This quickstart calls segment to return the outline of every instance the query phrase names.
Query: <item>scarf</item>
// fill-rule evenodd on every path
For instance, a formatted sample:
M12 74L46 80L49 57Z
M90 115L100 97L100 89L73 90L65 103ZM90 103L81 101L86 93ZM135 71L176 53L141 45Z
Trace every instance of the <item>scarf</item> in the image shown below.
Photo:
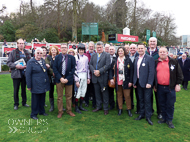
M118 62L119 60L118 65L118 69L123 71L123 74L119 74L119 81L123 80L124 81L125 81L124 70L124 63L125 57L124 57L122 62L119 56L118 58Z

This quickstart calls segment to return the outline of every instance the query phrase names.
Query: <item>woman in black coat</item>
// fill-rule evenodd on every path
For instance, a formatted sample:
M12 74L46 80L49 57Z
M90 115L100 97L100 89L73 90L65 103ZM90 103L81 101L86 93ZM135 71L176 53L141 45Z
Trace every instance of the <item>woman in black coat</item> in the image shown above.
M117 99L119 108L118 113L118 115L121 115L122 113L123 97L123 93L124 95L128 112L128 114L131 118L132 116L131 109L131 105L130 88L132 87L133 75L133 64L131 60L128 55L125 54L125 48L123 47L119 47L117 51L117 56L118 56L116 61L114 69L115 75L115 81L114 83L113 79L111 80L110 80L113 85L115 83L115 87L117 94Z
M31 111L32 109L31 116L29 116L33 119L38 119L37 116L37 114L46 116L49 115L45 113L44 105L45 103L45 93L50 90L50 84L47 72L47 68L49 68L49 64L45 64L45 60L43 59L42 58L42 54L43 50L41 48L37 48L35 51L35 58L33 57L32 59L28 61L26 71L26 81L28 90L30 90L32 94Z
M190 79L190 59L186 57L188 56L186 54L182 54L182 58L178 59L178 63L179 63L183 73L184 79L182 84L184 89L187 90L188 82Z

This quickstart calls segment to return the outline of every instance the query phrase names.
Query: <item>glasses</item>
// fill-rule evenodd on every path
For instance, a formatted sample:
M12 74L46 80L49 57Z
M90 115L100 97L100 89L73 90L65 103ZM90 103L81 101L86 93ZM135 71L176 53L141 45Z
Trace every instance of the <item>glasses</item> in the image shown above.
M43 53L37 52L37 54L41 54Z

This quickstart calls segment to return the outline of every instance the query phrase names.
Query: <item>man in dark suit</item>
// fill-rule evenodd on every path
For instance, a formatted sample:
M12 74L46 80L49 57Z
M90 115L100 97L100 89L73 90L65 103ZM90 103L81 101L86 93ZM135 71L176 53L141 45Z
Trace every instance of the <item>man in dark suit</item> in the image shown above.
M103 102L104 114L107 115L108 113L109 96L108 91L108 72L110 65L110 55L103 51L103 42L97 42L96 46L97 52L91 56L90 65L90 69L92 73L92 82L94 85L95 94L96 100L96 109L92 111L95 112L101 110L102 108L101 103L102 105L102 100L103 98Z
M130 54L129 52L129 57L131 60L134 65L134 62L135 58L139 56L138 52L137 51L137 45L135 44L131 44L129 48ZM137 111L134 113L138 114L140 109L139 103L139 99L138 95L137 88L135 88L135 93L137 104L136 102L136 107ZM131 87L130 95L131 97L131 107L133 110L134 106L133 95L134 94L133 87Z
M61 47L61 51L62 53L56 56L55 59L53 67L53 71L55 75L55 79L57 91L58 96L57 100L58 112L58 118L61 118L63 113L63 91L65 87L66 105L66 107L67 111L66 111L69 115L74 117L76 115L74 114L73 114L71 110L72 110L71 105L72 95L73 79L73 75L75 71L75 66L76 62L74 57L68 54L67 53L68 47L67 49L67 44L62 44Z
M110 46L109 48L110 58L110 64L111 62L109 72L113 72L111 73L114 74L114 68L113 70L116 61L115 48L114 46ZM111 110L115 108L114 93L114 88L112 88L108 86L109 96L109 102L110 106L109 110ZM113 78L109 78L109 80L111 79Z
M178 62L182 70L184 78L182 84L184 89L187 90L188 82L190 79L190 59L186 57L188 56L184 53L183 55L182 53L182 58L177 60L179 61Z
M139 55L140 56L135 58L134 69L134 76L133 78L134 88L137 88L139 99L140 106L140 110L139 115L135 120L140 120L146 116L146 119L150 125L154 125L153 124L151 120L151 99L152 93L151 93L153 85L154 77L155 68L154 70L155 63L154 58L146 54L145 53L145 48L144 44L139 44L138 47L138 51Z

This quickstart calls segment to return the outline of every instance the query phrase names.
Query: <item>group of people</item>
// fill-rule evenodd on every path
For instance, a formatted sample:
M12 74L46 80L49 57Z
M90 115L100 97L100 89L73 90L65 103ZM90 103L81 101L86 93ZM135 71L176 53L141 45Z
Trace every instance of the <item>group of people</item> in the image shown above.
M24 42L21 38L17 42L18 48L11 52L7 63L11 70L11 76L13 80L14 92L14 109L17 110L19 103L18 93L20 84L21 84L22 105L28 107L26 103L26 84L32 95L31 108L32 110L30 118L37 119L37 115L48 115L45 111L45 95L48 90L49 92L49 99L51 106L49 112L54 111L54 87L56 84L57 96L57 103L58 113L57 117L61 118L64 112L63 101L63 90L65 90L66 104L66 113L73 117L76 115L72 112L72 103L75 108L75 112L81 114L81 111L89 111L83 107L83 102L85 102L85 106L89 107L89 95L93 97L92 107L94 108L93 113L104 109L104 115L109 114L109 111L117 107L119 117L123 112L123 104L125 99L128 116L133 117L131 109L134 109L134 91L137 102L136 101L136 107L137 111L135 113L140 115L134 120L140 120L146 117L147 122L151 125L153 125L151 118L154 112L153 105L153 94L155 94L156 104L159 123L167 123L170 128L175 128L172 122L174 111L174 104L176 100L176 92L180 91L180 85L183 80L183 74L180 66L176 60L169 57L167 49L166 47L157 48L157 39L152 36L149 40L149 48L146 50L145 44L133 44L119 47L115 53L115 47L108 44L106 44L104 50L104 44L100 41L96 43L96 51L94 42L89 42L87 52L86 49L85 44L79 44L76 52L72 49L68 49L67 44L61 44L61 52L60 54L57 46L51 46L49 50L49 55L46 55L47 51L46 47L38 48L35 51L35 57L31 58L29 51L24 49ZM22 58L25 61L26 65L15 64L14 62ZM114 89L116 93L116 104L114 97ZM186 61L182 60L182 64Z

